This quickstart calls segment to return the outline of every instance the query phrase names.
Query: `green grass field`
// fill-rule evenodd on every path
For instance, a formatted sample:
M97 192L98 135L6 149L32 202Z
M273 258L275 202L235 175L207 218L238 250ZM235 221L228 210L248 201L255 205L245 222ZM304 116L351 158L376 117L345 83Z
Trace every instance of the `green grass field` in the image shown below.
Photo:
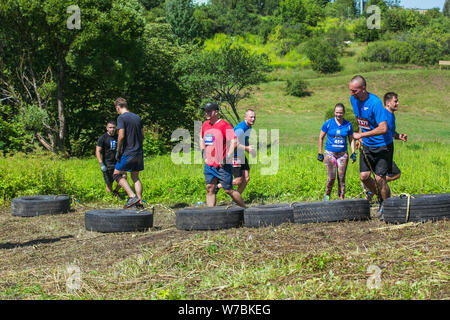
M144 187L144 199L155 208L154 227L145 232L104 234L87 231L84 227L84 213L91 209L120 208L125 200L114 199L105 190L102 176L96 158L63 160L51 155L17 155L0 158L0 255L0 299L374 299L450 299L448 257L449 221L410 224L398 229L375 219L367 221L301 225L292 224L263 228L240 228L216 231L192 232L176 230L174 210L206 199L202 165L174 165L169 155L147 158L141 177ZM253 96L241 102L240 111L251 106L256 110L257 120L253 132L263 129L279 129L279 161L276 174L264 175L261 170L271 164L251 164L251 180L242 197L250 205L278 202L314 201L322 200L326 181L325 166L316 160L318 136L326 110L343 101L350 114L348 80L361 69L368 82L368 90L380 96L391 89L399 94L400 104L397 114L397 131L408 134L408 143L396 141L394 159L402 171L402 177L390 184L394 196L404 192L412 194L450 192L450 71L416 68L382 69L380 64L357 64L356 55L343 58L344 70L333 76L320 76L309 70L278 69L272 72L269 81L255 88ZM73 200L71 212L65 215L22 218L10 216L10 200L14 197L34 194L70 194ZM284 80L294 74L304 77L310 84L311 96L300 98L283 95ZM360 197L360 190L358 163L349 165L346 178L347 198ZM81 287L75 292L67 292L67 284L71 276L67 271L68 265L77 265L81 271ZM381 269L381 287L373 290L367 286L372 264ZM220 191L217 198L220 204L231 204L230 198ZM331 197L336 198L336 186Z

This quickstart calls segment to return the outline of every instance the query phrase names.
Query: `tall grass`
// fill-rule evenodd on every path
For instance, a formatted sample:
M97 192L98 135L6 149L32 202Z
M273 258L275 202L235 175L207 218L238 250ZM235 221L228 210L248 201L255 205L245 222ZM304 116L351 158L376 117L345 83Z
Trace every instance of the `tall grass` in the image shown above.
M22 155L0 159L0 203L7 204L14 197L36 194L67 194L82 202L100 202L122 204L106 192L102 174L95 159L80 159L60 160L50 157L39 157L29 158ZM280 147L280 155L278 171L275 175L261 175L261 168L266 168L270 165L259 163L250 165L251 180L243 194L244 200L249 203L310 201L321 200L324 194L326 179L326 170L324 165L316 160L317 150L314 145L305 145L301 146ZM402 178L390 184L395 195L404 192L412 194L450 192L450 149L447 144L437 143L416 143L396 143L394 159L402 171ZM199 201L205 201L206 192L202 164L175 165L168 154L145 160L145 170L140 174L144 189L143 198L149 203L159 203L169 205L191 205ZM348 198L359 196L361 189L359 181L359 164L355 163L348 166L346 182ZM223 201L230 202L230 198L220 190L217 197L219 203ZM337 187L335 186L332 198L337 198Z

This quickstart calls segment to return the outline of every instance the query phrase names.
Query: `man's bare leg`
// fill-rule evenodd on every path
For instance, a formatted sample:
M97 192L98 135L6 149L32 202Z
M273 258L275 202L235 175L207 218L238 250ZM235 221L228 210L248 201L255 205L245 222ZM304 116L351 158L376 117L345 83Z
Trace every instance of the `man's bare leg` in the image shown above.
M238 185L238 189L237 191L241 194L242 194L246 187L250 179L249 175L249 171L248 170L244 170L242 173L244 174L239 178L241 178L240 183Z
M123 176L125 172L116 170L115 169L113 175L121 175L122 177L117 182L120 187L122 187L127 194L129 198L132 198L136 196L136 195L131 188L128 183L126 178Z
M134 186L135 192L140 201L141 205L142 203L143 198L142 196L143 188L142 183L139 178L139 171L135 172L131 172L131 178L134 184Z
M383 201L390 197L390 193L391 194L389 186L385 177L376 176L377 183L380 190L381 196Z
M368 172L361 172L360 175L360 179L361 181L372 194L380 196L378 193L376 182L370 175L370 171Z
M399 172L399 174L392 176L386 176L386 181L389 182L396 180L400 178L401 174Z
M212 184L207 184L206 187L207 194L206 195L206 203L208 207L212 207L216 205L216 194L214 191L217 184L215 183L210 183Z
M224 189L225 192L233 199L236 204L244 208L246 208L246 206L242 198L241 194L237 191L233 189L226 190Z

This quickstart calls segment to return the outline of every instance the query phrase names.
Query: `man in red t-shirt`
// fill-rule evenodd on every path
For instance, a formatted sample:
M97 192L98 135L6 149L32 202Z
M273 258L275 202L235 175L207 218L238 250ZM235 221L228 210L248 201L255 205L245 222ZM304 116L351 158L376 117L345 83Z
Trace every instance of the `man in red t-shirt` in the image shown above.
M206 120L202 126L200 138L200 146L205 163L204 172L207 192L206 201L208 206L216 206L216 188L218 183L220 183L225 192L234 200L238 206L245 207L241 194L232 188L232 181L233 181L231 161L233 157L235 148L237 147L238 140L232 126L225 121L218 118L219 106L215 103L211 102L203 106L205 113Z

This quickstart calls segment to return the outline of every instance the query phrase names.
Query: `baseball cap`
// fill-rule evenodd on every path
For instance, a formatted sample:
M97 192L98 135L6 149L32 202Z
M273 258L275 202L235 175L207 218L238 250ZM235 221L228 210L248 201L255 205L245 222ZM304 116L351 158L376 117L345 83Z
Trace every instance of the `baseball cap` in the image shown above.
M219 109L219 108L218 104L217 104L213 102L210 102L206 104L201 108L204 109L206 111L220 110Z

